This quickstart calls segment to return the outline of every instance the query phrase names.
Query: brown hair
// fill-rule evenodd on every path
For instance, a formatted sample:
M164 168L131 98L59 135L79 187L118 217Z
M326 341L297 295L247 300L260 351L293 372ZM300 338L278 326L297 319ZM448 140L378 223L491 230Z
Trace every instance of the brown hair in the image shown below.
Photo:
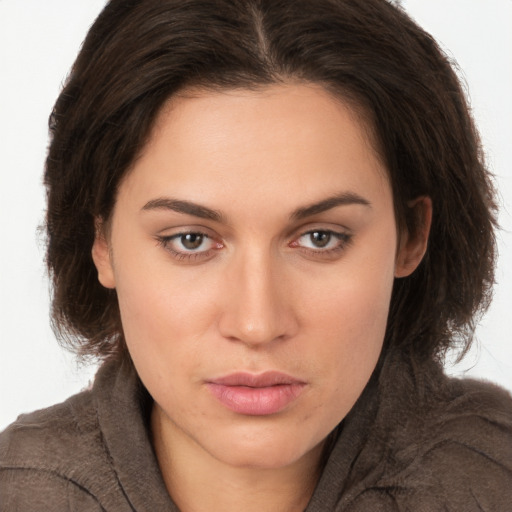
M418 362L442 355L447 347L458 342L464 349L471 342L475 319L487 307L493 282L495 251L495 206L491 182L483 162L479 140L455 71L430 35L417 26L401 9L384 0L111 0L92 26L50 118L51 143L46 164L45 181L48 194L47 232L48 238L47 264L53 281L53 319L56 332L81 354L102 357L126 353L115 291L100 286L91 256L96 218L109 219L115 200L117 187L145 143L159 109L169 97L186 86L213 88L253 87L292 80L319 83L366 112L391 181L398 225L416 229L406 202L423 195L431 196L435 210L427 254L419 267L409 278L395 280L385 344L410 351Z

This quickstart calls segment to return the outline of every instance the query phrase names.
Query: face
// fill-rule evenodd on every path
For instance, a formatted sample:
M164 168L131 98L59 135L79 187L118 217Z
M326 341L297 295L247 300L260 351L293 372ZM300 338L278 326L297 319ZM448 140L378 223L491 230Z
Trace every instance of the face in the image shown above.
M386 171L372 147L364 126L351 109L318 86L284 85L253 91L198 92L173 98L161 112L147 146L121 184L107 240L99 236L92 251L102 284L117 290L126 343L141 379L155 401L154 416L159 417L169 438L224 463L241 467L280 467L295 463L313 452L353 406L370 377L381 351L394 277L408 274L415 265L410 243L398 244L391 190Z

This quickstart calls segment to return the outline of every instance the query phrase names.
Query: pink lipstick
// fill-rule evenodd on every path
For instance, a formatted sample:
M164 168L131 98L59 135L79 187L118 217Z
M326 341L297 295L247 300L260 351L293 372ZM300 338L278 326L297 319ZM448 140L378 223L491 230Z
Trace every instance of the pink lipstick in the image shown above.
M259 416L275 414L281 411L297 398L305 388L305 383L286 374L274 371L256 375L247 373L235 373L210 381L206 383L209 390L222 404L231 410L240 414Z

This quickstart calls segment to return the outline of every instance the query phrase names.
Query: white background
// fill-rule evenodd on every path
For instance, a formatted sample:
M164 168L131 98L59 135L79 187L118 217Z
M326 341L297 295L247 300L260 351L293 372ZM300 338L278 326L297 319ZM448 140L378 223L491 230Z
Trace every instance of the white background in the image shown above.
M44 192L41 179L47 143L47 118L86 31L104 4L104 0L0 0L0 358L0 431L19 414L58 402L86 386L94 374L95 367L79 367L73 357L58 346L49 327L48 300L49 294L43 261L44 247L37 229L44 219ZM500 220L503 229L498 236L500 253L495 302L477 330L479 343L460 365L446 367L450 373L469 375L494 381L512 390L512 344L509 339L512 328L512 132L512 0L402 0L402 4L413 17L439 40L443 47L458 63L468 87L472 106L482 133L485 148L501 194L502 209Z

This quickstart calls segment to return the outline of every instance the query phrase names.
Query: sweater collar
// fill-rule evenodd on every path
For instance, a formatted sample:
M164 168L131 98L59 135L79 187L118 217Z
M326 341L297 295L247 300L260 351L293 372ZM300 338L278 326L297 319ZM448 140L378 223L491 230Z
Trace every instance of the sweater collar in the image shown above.
M305 512L323 512L336 509L377 480L382 469L383 447L378 442L378 438L388 438L384 432L379 432L380 427L394 428L388 410L419 383L410 381L412 371L401 355L388 354L377 367L359 399L337 430L335 440L316 488ZM108 362L98 371L93 392L95 397L100 427L105 444L121 487L133 509L142 512L164 511L179 512L166 489L150 439L149 416L153 400L140 381L130 360L122 362ZM361 459L367 460L365 465Z
M100 428L115 471L122 489L132 508L138 512L149 512L160 511L179 512L169 496L162 478L150 439L150 431L148 427L148 420L152 399L140 381L131 362L123 361L122 363L108 362L99 370L94 386Z

